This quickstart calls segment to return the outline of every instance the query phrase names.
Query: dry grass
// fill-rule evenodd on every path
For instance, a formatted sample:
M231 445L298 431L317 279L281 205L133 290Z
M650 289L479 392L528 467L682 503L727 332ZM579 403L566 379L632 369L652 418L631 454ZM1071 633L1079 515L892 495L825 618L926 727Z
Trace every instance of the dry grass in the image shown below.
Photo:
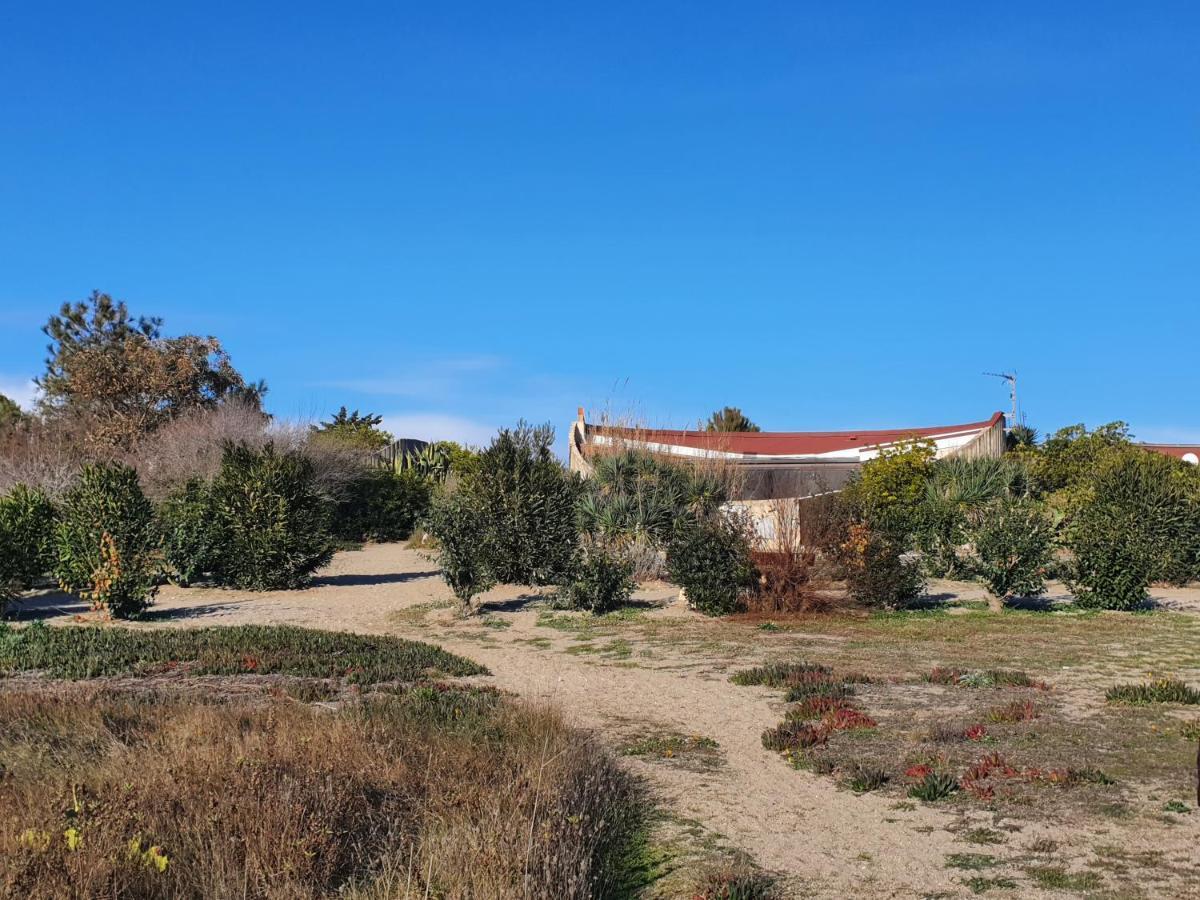
M86 685L0 691L0 759L5 777L0 781L0 894L23 898L112 897L406 898L595 897L616 889L614 859L637 819L637 791L598 747L550 711L518 706L490 692L422 687L329 711L286 700L194 702L172 694L113 692Z

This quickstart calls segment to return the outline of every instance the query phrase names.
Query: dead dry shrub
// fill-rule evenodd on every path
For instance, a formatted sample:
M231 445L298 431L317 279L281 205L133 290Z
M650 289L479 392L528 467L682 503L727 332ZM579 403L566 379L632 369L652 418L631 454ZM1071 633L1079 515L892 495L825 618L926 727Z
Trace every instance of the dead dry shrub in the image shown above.
M844 539L849 520L836 495L827 494L804 499L794 498L775 500L770 503L769 538L760 538L752 557L759 574L758 585L746 601L749 612L766 614L775 613L820 612L830 609L841 596L834 551Z
M270 420L251 402L229 401L212 408L194 410L171 420L143 438L126 456L126 461L137 469L146 494L157 502L181 489L192 479L212 480L220 469L226 444L243 445L260 451L269 441L282 451L299 450L313 463L315 483L321 495L333 501L341 500L372 466L371 451L348 442L333 440L314 434L307 423Z
M184 486L191 479L211 480L220 469L224 444L243 444L258 450L269 438L270 421L254 404L236 401L231 401L209 409L202 408L180 415L146 436L128 453L127 462L136 468L144 490L153 500L160 500Z
M0 493L6 493L18 484L40 489L53 498L59 496L69 488L82 465L92 458L85 451L86 422L66 416L48 420L30 416L18 424L0 431Z
M319 897L585 897L604 892L614 871L610 865L624 837L637 823L636 791L602 750L552 712L501 702L458 701L428 687L331 711L265 698L197 701L170 694L106 692L83 686L59 690L19 690L0 693L0 757L6 766L0 796L0 895L44 900L62 897L314 898Z

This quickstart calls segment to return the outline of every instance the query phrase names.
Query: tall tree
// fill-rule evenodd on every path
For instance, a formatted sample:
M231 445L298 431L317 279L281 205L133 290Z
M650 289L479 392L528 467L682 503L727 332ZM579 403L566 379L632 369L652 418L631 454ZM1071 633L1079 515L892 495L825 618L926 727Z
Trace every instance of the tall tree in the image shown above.
M333 439L364 449L375 450L381 449L394 441L394 437L388 432L378 427L382 422L382 416L369 413L360 414L357 409L349 413L346 406L342 406L336 414L328 421L324 421L311 428L314 435L322 438Z
M743 414L739 408L726 406L720 410L714 411L710 416L704 429L709 432L759 432L761 428Z
M0 429L4 429L21 422L25 417L24 413L16 402L4 395L0 393Z
M212 407L234 399L260 406L266 383L246 383L216 338L191 335L170 338L162 336L160 317L131 317L125 303L95 290L86 301L64 304L57 315L51 317L43 330L50 339L45 373L38 379L44 412L77 415L88 421L88 437L96 443L126 447L164 422L187 410Z

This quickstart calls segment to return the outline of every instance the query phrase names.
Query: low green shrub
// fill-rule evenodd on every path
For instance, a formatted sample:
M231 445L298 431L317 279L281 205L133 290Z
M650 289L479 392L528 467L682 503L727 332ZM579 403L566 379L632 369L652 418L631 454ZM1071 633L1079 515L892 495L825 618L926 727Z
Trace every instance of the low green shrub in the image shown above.
M792 662L773 661L760 666L734 673L731 677L732 683L743 686L762 685L775 688L789 688L799 684L817 681L828 682L831 677L831 670L825 666L802 661Z
M828 732L819 726L801 721L785 719L779 726L765 730L762 734L762 743L765 749L779 752L805 748L824 743L828 740Z
M868 606L890 608L905 608L914 605L924 593L925 580L917 564L903 559L901 546L887 536L864 525L852 525L848 540L842 549L842 562L848 591L855 600Z
M771 900L778 896L775 880L769 876L744 865L734 865L706 872L702 877L692 893L693 900Z
M339 540L347 542L406 540L412 533L417 523L428 512L432 490L431 481L408 469L398 472L389 469L374 469L366 472L351 482L344 495L333 508L331 531Z
M1168 457L1130 446L1108 452L1091 479L1078 490L1067 532L1067 544L1074 554L1074 568L1070 581L1078 603L1082 606L1126 610L1145 605L1147 585L1155 580L1182 584L1200 575L1200 478L1194 468Z
M1072 526L1068 540L1074 558L1068 583L1079 607L1128 611L1142 607L1148 602L1147 590L1153 573L1153 558L1139 536L1139 524L1131 511L1111 508L1104 504L1093 503L1084 507Z
M56 562L55 529L57 513L49 498L43 490L19 484L0 500L0 543L8 544L13 555L14 569L23 586L27 587L35 580L50 573Z
M474 466L459 479L458 491L474 510L486 538L480 548L487 553L482 562L498 582L508 584L541 585L560 584L569 576L578 548L577 501L583 488L580 476L565 469L553 452L554 430L549 426L533 427L521 421L514 429L502 429L489 447L480 453Z
M975 549L974 573L988 588L992 595L1002 601L1011 597L1034 597L1045 591L1045 569L1053 554L1053 527L1035 502L1024 500L1000 499L986 507L966 532Z
M751 559L749 542L741 524L719 513L712 517L678 529L667 546L667 568L672 582L683 588L690 607L706 615L715 616L727 615L736 611L740 597L754 584L755 570Z
M83 467L75 484L63 495L55 536L57 557L55 573L64 590L77 594L99 609L105 609L113 616L124 618L137 616L149 605L156 591L157 565L157 533L152 505L142 491L135 470L125 465L96 464Z
M463 612L470 612L472 598L494 586L496 579L489 565L490 556L488 544L489 534L480 511L468 496L459 491L447 491L435 496L425 523L426 530L436 539L435 557L446 582L459 601Z
M562 592L563 597L570 608L585 610L597 614L611 611L627 603L632 595L634 588L632 563L614 555L599 547L591 546L584 550Z
M848 773L845 780L846 786L856 793L864 793L879 789L887 784L891 776L886 770L868 764L856 763Z
M222 519L216 514L209 486L197 479L192 479L181 489L162 502L157 511L159 529L162 535L162 549L168 575L175 583L186 586L211 573L218 565L225 537Z
M916 783L909 788L908 795L913 798L927 802L936 802L948 797L960 789L959 781L952 775L947 773L928 772Z
M210 490L214 514L220 519L223 535L214 573L220 583L248 590L292 589L306 585L315 571L328 563L334 551L328 524L328 510L315 485L313 463L297 451L280 452L269 442L260 451L246 446L226 445L221 468Z
M1138 684L1120 684L1107 689L1106 700L1112 702L1140 705L1156 703L1176 703L1192 705L1200 704L1200 690L1192 688L1183 682L1175 679L1162 678L1148 683Z
M17 485L6 495L0 498L0 615L6 603L12 601L23 591L31 587L34 581L52 570L55 562L54 534L56 513L47 495L40 489Z

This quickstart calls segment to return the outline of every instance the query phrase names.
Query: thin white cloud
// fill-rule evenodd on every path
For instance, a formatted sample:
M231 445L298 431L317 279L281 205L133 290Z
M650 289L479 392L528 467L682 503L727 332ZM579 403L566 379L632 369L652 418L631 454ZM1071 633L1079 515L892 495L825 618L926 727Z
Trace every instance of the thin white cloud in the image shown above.
M23 409L30 410L34 407L37 396L37 387L33 380L16 376L0 375L0 393L14 401Z
M403 373L375 375L357 378L338 379L321 382L319 386L359 392L371 395L443 399L461 388L472 377L498 369L505 363L501 358L489 355L472 356L410 362Z
M428 441L451 440L470 446L487 446L498 430L494 425L458 416L438 413L408 413L402 414L383 415L382 427L398 438L414 438Z

